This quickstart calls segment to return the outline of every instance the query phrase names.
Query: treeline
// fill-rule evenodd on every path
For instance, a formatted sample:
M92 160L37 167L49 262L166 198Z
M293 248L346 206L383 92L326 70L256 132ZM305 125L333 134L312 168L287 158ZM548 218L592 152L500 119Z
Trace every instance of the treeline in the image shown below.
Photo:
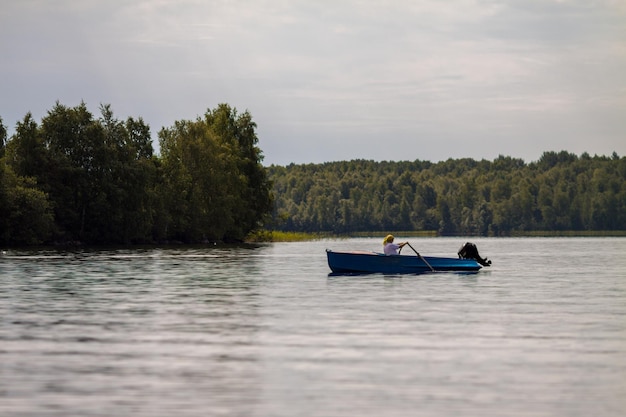
M349 233L363 231L435 231L443 236L456 234L495 236L532 231L591 231L626 230L626 158L614 154L609 157L603 156L577 155L562 151L544 153L539 161L527 164L523 160L502 156L494 160L452 159L437 163L416 160L412 162L378 162L363 160L344 162L269 167L269 178L273 181L275 197L274 228L285 231Z
M257 146L256 126L248 112L240 113L224 103L194 120L176 121L173 126L161 129L159 133L160 156L154 155L149 126L140 118L128 118L122 121L114 117L110 105L100 106L101 116L95 119L83 103L73 108L57 103L38 124L29 112L17 125L15 133L9 138L0 117L0 245L26 245L60 243L105 244L130 244L164 242L239 241L252 231L263 226L274 207L266 169L261 165L262 153Z

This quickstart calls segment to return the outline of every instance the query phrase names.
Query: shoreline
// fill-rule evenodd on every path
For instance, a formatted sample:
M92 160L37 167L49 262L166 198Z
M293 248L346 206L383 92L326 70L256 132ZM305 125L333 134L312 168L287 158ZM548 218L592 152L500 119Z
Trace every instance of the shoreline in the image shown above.
M469 235L439 234L435 231L390 231L395 235L399 236L422 237L438 237L489 238L500 237L504 238L511 237L626 237L626 230L616 230L612 231L525 231L511 232L510 234L497 236L493 235ZM340 233L322 232L316 233L302 232L263 231L262 233L256 234L245 242L250 243L290 242L305 241L312 241L332 238L333 239L352 238L361 237L368 238L383 237L387 232L374 231L370 232Z

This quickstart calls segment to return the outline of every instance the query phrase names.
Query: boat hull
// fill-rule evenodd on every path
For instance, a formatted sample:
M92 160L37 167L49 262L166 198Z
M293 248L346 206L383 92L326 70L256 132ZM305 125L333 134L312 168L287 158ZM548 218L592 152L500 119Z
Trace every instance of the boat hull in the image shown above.
M475 272L481 269L481 265L473 259L467 259L425 256L421 258L416 256L404 255L385 255L380 253L360 251L339 252L327 250L327 254L328 264L332 272L338 274L361 274L372 273L395 274L411 274L428 272L432 271L426 262L436 271L452 271Z

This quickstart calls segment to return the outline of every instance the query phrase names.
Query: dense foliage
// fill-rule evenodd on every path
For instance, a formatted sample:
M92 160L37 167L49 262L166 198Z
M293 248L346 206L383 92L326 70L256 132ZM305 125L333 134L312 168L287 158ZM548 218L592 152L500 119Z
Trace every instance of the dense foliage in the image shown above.
M493 161L467 159L449 160L438 163L420 161L408 162L378 162L362 160L317 164L278 166L269 166L269 175L274 184L276 203L274 218L275 229L287 231L328 231L339 233L366 231L405 231L432 230L440 234L507 235L515 232L548 231L626 230L626 158L614 154L610 157L601 156L577 155L563 151L544 153L539 161L527 164L522 160L501 156Z
M141 118L122 121L115 118L109 105L101 106L101 117L95 120L84 104L71 108L57 103L37 125L30 113L16 125L16 133L7 141L7 131L0 118L0 244L75 243L102 244L150 243L175 240L184 242L241 240L251 231L261 227L270 214L273 204L270 185L265 168L261 164L262 154L257 145L256 126L248 112L241 114L224 103L194 121L177 121L171 128L163 128L159 133L161 157L154 156L149 127Z
M0 244L24 245L50 243L118 244L163 242L238 241L263 226L286 232L321 232L342 233L428 230L443 234L506 235L517 232L542 231L601 231L626 230L626 157L575 155L565 151L544 153L538 161L527 164L522 160L501 156L493 161L462 159L433 163L425 161L380 162L361 160L315 164L263 167L254 123L249 112L240 114L225 103L193 120L181 120L158 132L161 156L154 155L149 128L141 119L116 120L109 105L100 106L101 116L96 120L83 103L73 109L57 103L38 124L29 112L17 125L10 139L0 117Z

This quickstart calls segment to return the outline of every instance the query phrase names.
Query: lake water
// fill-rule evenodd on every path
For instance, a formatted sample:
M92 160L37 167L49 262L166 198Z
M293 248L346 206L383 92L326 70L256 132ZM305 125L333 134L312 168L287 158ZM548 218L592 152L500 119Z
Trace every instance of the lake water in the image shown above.
M63 252L6 250L0 257L0 416L259 416L386 416L626 416L626 238L472 238L482 255L493 259L493 266L475 274L442 273L398 276L330 276L324 249L380 250L382 239L350 239L235 247L135 249ZM455 256L464 238L410 238L411 244L424 255Z

